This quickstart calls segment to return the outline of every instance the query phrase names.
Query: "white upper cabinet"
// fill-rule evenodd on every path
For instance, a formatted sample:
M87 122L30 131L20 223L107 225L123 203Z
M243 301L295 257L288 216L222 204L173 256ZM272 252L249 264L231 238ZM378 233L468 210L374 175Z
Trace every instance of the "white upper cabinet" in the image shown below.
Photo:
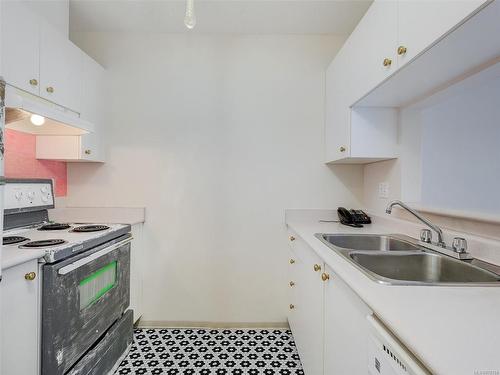
M402 66L454 28L458 24L466 18L485 2L484 0L454 1L455 0L443 1L400 0L398 3L398 44L395 49L398 53L398 67Z
M3 1L2 6L1 28L2 42L2 74L5 80L11 85L36 95L39 95L39 59L40 37L40 23L38 18L20 1Z
M358 26L346 42L348 53L348 64L344 71L348 76L349 81L352 88L352 96L349 97L350 105L380 82L387 77L396 69L395 52L394 47L397 41L397 3L393 1L376 0L370 7Z
M394 158L398 158L397 117L398 105L377 105L377 94L381 87L389 86L389 98L408 97L407 93L424 82L427 86L432 85L428 72L431 65L423 61L418 74L405 74L406 80L396 80L406 69L401 69L409 60L422 61L421 54L450 32L454 30L485 4L485 0L456 1L422 0L405 0L393 1L375 0L328 68L326 74L325 147L326 145L326 163L366 163ZM432 67L444 59L437 58ZM449 65L440 68L450 70ZM464 48L454 48L458 51ZM412 67L413 63L406 67Z
M67 36L51 26L48 22L32 11L27 5L20 1L3 1L2 6L2 35L2 74L7 83L15 87L41 97L80 114L82 88L82 66L84 53L69 40Z
M72 43L49 24L44 22L41 27L40 50L40 96L46 99L76 111L80 112L82 85L82 63L83 63L81 50Z

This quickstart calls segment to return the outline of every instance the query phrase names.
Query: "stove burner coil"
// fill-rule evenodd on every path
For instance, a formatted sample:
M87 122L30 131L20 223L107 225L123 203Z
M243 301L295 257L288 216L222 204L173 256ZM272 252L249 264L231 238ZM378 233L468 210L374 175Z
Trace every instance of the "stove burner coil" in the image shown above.
M33 248L48 247L60 245L65 243L67 242L61 239L48 239L46 240L40 240L29 242L23 245L20 246L23 248Z
M7 237L3 237L2 242L3 245L8 245L15 244L26 241L29 241L29 238L24 237L20 236L5 236Z
M40 231L59 230L63 230L71 228L72 227L68 224L56 223L52 223L50 224L46 224L37 229Z
M109 226L103 225L82 225L84 226L80 226L73 229L73 232L96 232L106 230L110 228Z

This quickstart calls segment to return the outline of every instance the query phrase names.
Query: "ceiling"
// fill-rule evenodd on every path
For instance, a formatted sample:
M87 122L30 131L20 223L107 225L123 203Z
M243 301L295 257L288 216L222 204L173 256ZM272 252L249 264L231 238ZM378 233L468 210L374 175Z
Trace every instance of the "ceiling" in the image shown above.
M350 34L373 0L292 0L195 0L195 13L197 20L196 28L192 31L188 31L183 24L185 1L174 0L70 0L70 28L72 32L90 31L133 32L164 32L177 33L184 32L207 33L287 34L331 34L346 35Z

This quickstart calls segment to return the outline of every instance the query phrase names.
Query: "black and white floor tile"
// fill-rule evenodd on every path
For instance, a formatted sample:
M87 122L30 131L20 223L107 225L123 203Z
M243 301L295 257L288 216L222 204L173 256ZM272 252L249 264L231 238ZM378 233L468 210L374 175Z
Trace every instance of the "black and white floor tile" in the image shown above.
M212 375L304 375L291 331L282 329L135 329L134 334L134 342L128 355L121 363L115 375L161 375Z

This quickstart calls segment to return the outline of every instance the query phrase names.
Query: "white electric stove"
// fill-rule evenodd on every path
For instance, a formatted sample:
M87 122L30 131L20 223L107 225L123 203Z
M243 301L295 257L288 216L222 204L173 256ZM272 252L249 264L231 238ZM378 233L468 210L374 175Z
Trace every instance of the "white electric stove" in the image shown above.
M52 180L16 180L8 179L5 186L5 198L3 248L4 259L36 254L40 257L41 291L41 373L55 375L81 375L106 374L113 370L120 359L132 344L133 312L128 308L130 303L130 276L131 226L125 224L79 223L54 223L49 221L48 209L54 208Z

